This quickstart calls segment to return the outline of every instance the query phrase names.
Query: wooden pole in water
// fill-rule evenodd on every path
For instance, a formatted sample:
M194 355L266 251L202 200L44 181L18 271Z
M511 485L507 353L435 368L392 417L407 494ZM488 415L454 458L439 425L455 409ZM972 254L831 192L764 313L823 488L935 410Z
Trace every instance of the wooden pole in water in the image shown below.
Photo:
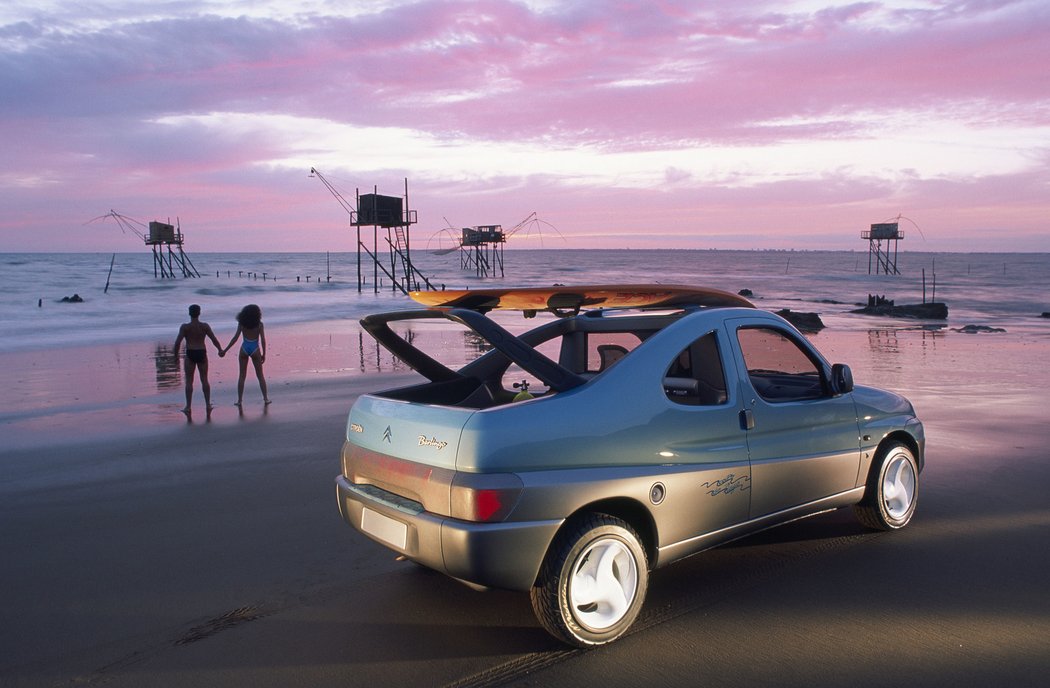
M104 290L104 294L108 292L108 288L110 284L110 281L114 265L115 259L115 252L111 258L111 263L107 277L107 279Z
M932 260L932 292L931 303L936 303L936 260L935 256Z
M926 279L925 268L922 268L922 276L923 294L923 298L922 303L925 304L926 302Z
M373 265L373 293L378 294L380 289L378 273L379 267L378 236L378 225L373 224L373 245L372 249ZM372 197L371 219L377 222L378 186L374 185Z

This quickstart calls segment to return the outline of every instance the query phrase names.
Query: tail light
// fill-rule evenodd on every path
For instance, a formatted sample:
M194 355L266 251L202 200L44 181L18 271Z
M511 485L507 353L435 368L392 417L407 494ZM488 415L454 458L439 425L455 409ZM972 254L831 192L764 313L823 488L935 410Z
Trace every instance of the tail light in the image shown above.
M523 482L515 474L477 474L458 472L454 478L451 490L451 517L474 522L499 522L505 520L517 503L523 488Z

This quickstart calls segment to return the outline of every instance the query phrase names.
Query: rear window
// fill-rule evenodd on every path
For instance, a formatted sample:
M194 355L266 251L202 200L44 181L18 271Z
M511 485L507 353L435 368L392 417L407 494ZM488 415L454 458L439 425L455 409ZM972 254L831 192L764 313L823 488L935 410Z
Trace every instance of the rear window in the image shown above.
M639 336L630 332L599 332L587 334L587 363L585 372L596 373L604 371L640 344L641 340Z
M638 346L643 338L632 332L591 332L586 334L580 333L573 333L563 337L556 337L533 347L553 361L559 362L574 372L586 375L594 375L605 371ZM519 391L524 382L532 393L543 393L547 389L540 381L512 362L503 376L503 387L508 390Z

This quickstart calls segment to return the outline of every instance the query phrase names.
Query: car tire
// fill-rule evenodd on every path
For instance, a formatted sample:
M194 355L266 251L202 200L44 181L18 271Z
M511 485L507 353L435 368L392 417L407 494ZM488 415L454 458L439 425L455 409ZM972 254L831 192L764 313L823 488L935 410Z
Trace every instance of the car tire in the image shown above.
M859 522L872 529L888 531L902 528L910 522L917 504L919 483L919 470L914 454L906 445L894 442L879 451L870 471L865 493L861 502L853 507Z
M563 642L579 647L589 647L609 643L623 635L635 620L644 601L648 582L648 560L639 536L625 521L605 514L591 514L575 521L570 521L553 542L541 569L537 584L531 590L532 607L538 620L547 631Z

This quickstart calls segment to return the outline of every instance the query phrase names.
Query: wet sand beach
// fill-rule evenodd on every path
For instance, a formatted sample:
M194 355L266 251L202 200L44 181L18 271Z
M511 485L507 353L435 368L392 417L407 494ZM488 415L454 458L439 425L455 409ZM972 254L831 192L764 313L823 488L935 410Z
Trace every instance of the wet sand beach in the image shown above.
M395 558L344 525L335 506L334 483L347 410L357 394L414 379L348 323L268 329L273 352L266 366L273 404L265 408L250 373L241 413L235 407L236 362L211 355L214 413L207 420L198 385L191 422L182 415L181 377L160 345L132 344L0 355L5 393L0 411L0 684L7 686L317 686L666 685L1037 686L1050 674L1050 497L1050 425L1048 421L1050 338L1037 336L875 329L864 331L826 330L812 338L830 360L850 363L857 380L907 394L927 427L928 447L917 515L904 531L889 534L865 531L846 509L790 524L653 572L645 608L634 632L609 647L583 653L554 644L532 617L527 594L479 592ZM63 378L71 383L68 393L48 392Z

